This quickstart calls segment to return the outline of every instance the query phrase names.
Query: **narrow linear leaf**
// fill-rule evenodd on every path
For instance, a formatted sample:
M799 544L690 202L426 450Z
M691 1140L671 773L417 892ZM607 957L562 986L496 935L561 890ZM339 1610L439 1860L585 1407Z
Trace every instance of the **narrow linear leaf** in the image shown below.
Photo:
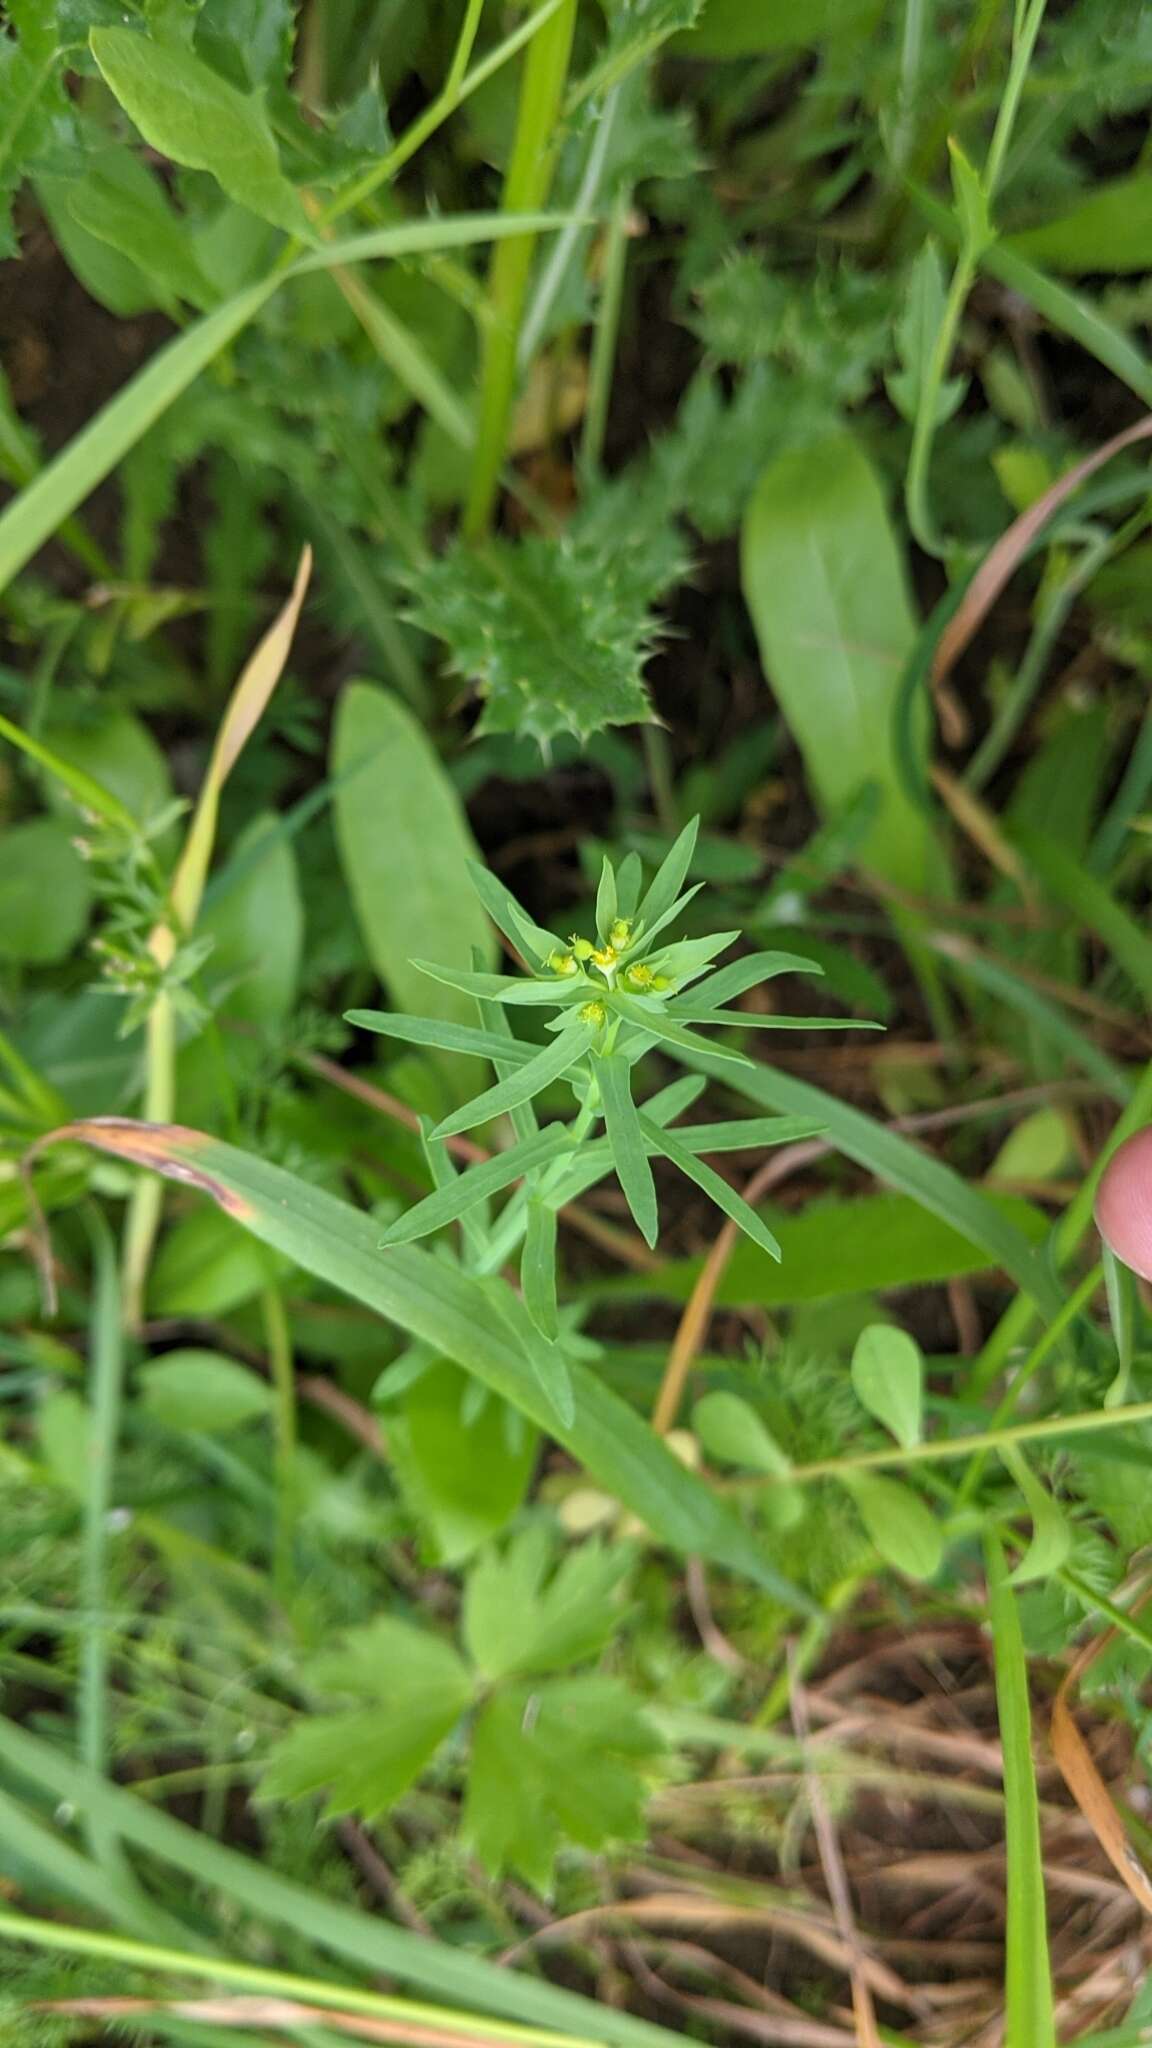
M654 1038L689 1052L709 1055L722 1063L740 1067L752 1065L745 1054L722 1046L716 1046L689 1029L676 1023L660 1005L614 992L611 998L611 1007Z
M809 958L782 951L768 950L748 955L717 970L694 989L691 995L678 1005L682 1014L688 1014L687 1006L700 1005L703 1011L713 1010L729 1002L753 987L789 972L823 975L823 968Z
M1022 1232L1003 1211L938 1160L830 1094L767 1065L751 1063L735 1071L717 1059L711 1048L703 1056L694 1049L686 1055L686 1064L717 1079L760 1107L819 1118L832 1145L886 1184L912 1197L970 1242L989 1252L993 1264L1003 1267L1048 1319L1060 1314L1063 1304L1062 1291Z
M694 817L681 831L655 875L639 906L637 917L647 935L661 923L679 895L690 868L699 830L699 817Z
M606 853L603 858L595 906L595 918L597 929L602 941L607 942L609 933L617 915L617 893L615 869Z
M1055 2048L1056 2038L1050 1970L1038 1798L1032 1750L1031 1709L1027 1664L1018 1609L999 1537L992 1530L985 1535L985 1553L994 1653L995 1683L1003 1755L1008 1909L1006 1985L1006 2041L1013 2048Z
M473 886L489 916L512 946L524 955L533 967L542 968L550 953L561 948L561 942L556 935L537 925L512 894L489 869L477 862L469 862L468 867Z
M556 1267L557 1251L557 1215L555 1209L543 1201L533 1198L528 1203L526 1231L521 1260L521 1285L526 1308L538 1330L548 1341L555 1341L559 1331Z
M825 1126L804 1117L779 1117L738 1119L703 1125L683 1125L674 1128L673 1135L678 1142L694 1153L723 1152L752 1150L824 1136ZM645 1113L650 1115L656 1097L644 1105Z
M627 1063L616 1053L597 1057L593 1070L598 1081L608 1140L614 1166L631 1213L647 1243L653 1248L659 1233L659 1220L656 1193L640 1118L631 1094L630 1075Z
M532 980L492 973L452 968L421 958L410 963L423 974L471 996L518 1006L551 1006L577 1003L603 992L582 976L575 976L568 980Z
M679 1142L671 1131L657 1129L645 1116L640 1118L643 1134L685 1175L709 1195L713 1202L759 1246L777 1260L781 1257L778 1241L752 1208L721 1176Z
M856 1030L873 1031L886 1029L883 1024L874 1020L835 1017L753 1013L737 1010L716 1010L695 1006L690 1002L684 1007L678 999L675 1008L671 1013L675 1017L685 1017L702 1024L754 1030Z
M1108 888L1052 839L1034 831L1016 827L1011 834L1014 845L1023 853L1049 895L1083 925L1099 937L1148 1002L1152 1003L1152 940Z
M471 1207L524 1177L528 1171L557 1157L571 1142L566 1128L554 1125L473 1167L411 1208L391 1226L380 1241L381 1249L407 1244L459 1219Z
M457 1134L510 1111L526 1102L564 1074L589 1048L596 1034L595 1025L569 1021L556 1039L513 1073L440 1122L434 1134L441 1138Z
M494 1061L498 1058L508 1066L526 1064L534 1057L535 1049L512 1038L447 1020L410 1017L406 1014L366 1010L353 1010L345 1013L344 1021L356 1027L412 1044L425 1045L448 1051L481 1056Z

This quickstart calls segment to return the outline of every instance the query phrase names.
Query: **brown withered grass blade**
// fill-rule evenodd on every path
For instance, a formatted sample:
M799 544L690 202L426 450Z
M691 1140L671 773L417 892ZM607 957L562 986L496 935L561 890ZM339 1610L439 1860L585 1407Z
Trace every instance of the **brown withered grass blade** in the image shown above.
M1152 1878L1143 1866L1127 1836L1119 1814L1073 1716L1069 1698L1088 1669L1118 1635L1116 1628L1109 1629L1079 1653L1057 1692L1051 1715L1050 1738L1054 1755L1070 1792L1120 1878L1144 1910L1152 1916ZM1135 1605L1142 1607L1152 1600L1152 1588Z
M972 579L956 611L941 634L933 660L931 681L934 689L939 689L1003 590L1037 535L1049 520L1089 477L1124 449L1152 437L1152 413L1110 439L1060 477L1039 500L1018 517L993 546Z

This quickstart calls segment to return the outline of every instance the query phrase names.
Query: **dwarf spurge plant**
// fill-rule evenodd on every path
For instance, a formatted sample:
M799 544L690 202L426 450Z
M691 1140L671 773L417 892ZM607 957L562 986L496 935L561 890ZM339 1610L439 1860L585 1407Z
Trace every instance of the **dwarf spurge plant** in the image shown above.
M770 1146L812 1134L821 1127L800 1117L778 1116L672 1127L703 1091L703 1079L687 1075L638 1101L636 1069L647 1052L703 1051L746 1066L745 1054L704 1037L695 1026L825 1028L832 1019L762 1016L727 1007L736 997L785 971L821 972L813 962L786 952L757 952L710 973L713 961L740 937L734 930L678 940L666 936L702 886L685 887L699 824L695 819L682 831L645 892L639 856L631 853L616 867L605 857L596 901L595 934L560 936L539 926L495 876L473 864L472 879L486 910L528 970L525 975L503 975L418 962L428 975L476 998L480 1020L476 1027L385 1012L352 1010L348 1022L413 1043L487 1056L497 1070L497 1082L437 1124L424 1123L424 1139L435 1190L390 1226L383 1248L412 1241L457 1220L463 1225L466 1263L481 1275L496 1275L519 1248L523 1304L545 1346L543 1367L556 1390L566 1379L553 1353L560 1335L555 1268L556 1212L613 1170L646 1243L655 1245L660 1221L651 1160L663 1156L698 1186L761 1247L778 1259L779 1243L756 1212L705 1159L708 1154ZM504 1114L512 1119L514 1143L458 1177L446 1141ZM513 1036L507 1010L538 1006L554 1012L546 1027L552 1042L537 1050ZM562 1080L570 1084L578 1109L573 1121L539 1124L533 1099ZM489 1220L488 1199L515 1185L515 1192L495 1221Z

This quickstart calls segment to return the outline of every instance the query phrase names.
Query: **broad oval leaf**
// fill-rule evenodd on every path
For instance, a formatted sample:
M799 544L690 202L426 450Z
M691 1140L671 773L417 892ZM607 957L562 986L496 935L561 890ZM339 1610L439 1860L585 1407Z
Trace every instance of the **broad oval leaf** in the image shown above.
M862 1405L883 1425L905 1449L919 1442L922 1430L923 1384L923 1356L910 1334L889 1325L875 1324L863 1330L856 1344L851 1363L852 1384Z
M791 1461L778 1445L753 1407L739 1395L725 1390L718 1390L704 1396L693 1408L693 1428L708 1456L722 1463L782 1477L791 1471Z
M384 689L364 680L348 683L338 706L333 737L334 816L341 857L369 958L401 1007L475 1026L477 1009L468 996L420 972L412 963L422 957L449 969L467 970L476 949L493 965L497 954L492 929L470 881L468 866L478 855L463 808L422 728L402 705Z
M801 750L819 806L829 817L842 811L869 780L881 791L881 812L863 844L863 860L909 888L922 888L927 846L925 821L903 788L893 742L893 717L901 677L916 637L904 573L877 476L854 436L844 429L779 456L765 471L747 512L742 535L743 592L753 619L766 675Z
M233 199L287 232L312 240L313 230L298 193L281 172L275 141L259 97L242 93L189 50L168 42L158 43L129 28L109 27L92 29L89 43L104 80L150 146L179 165L209 172Z
M943 1555L943 1538L939 1525L919 1495L903 1484L871 1473L845 1471L836 1475L852 1496L871 1540L885 1561L910 1579L929 1580L939 1568Z
M142 1367L138 1377L142 1410L173 1430L226 1433L270 1412L273 1396L268 1382L230 1357L207 1349L186 1348L170 1352Z

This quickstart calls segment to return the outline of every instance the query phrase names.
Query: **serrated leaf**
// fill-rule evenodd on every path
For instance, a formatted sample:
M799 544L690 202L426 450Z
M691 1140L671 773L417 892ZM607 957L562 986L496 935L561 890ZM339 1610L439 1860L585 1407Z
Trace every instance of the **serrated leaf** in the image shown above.
M484 703L479 732L528 734L543 746L566 731L583 741L606 727L647 721L650 712L642 677L645 661L658 632L652 605L685 568L684 547L669 524L652 533L637 525L630 535L603 536L591 515L577 515L558 541L533 534L515 545L497 538L478 551L462 543L419 571L413 581L413 620L446 644L451 669L477 687Z
M281 172L276 145L259 97L240 92L188 50L171 43L158 43L129 28L94 28L89 44L104 80L150 146L175 163L211 174L229 196L261 217L309 242L314 232L298 194Z
M656 1192L639 1115L632 1097L628 1064L618 1053L597 1056L593 1069L599 1086L608 1140L616 1173L633 1218L649 1246L655 1245L660 1230Z
M661 1738L621 1681L601 1676L590 1676L538 1685L518 1685L496 1695L484 1708L476 1726L463 1824L465 1833L493 1877L513 1870L542 1892L549 1890L557 1851L571 1841L593 1852L611 1842L643 1839L646 1790L642 1769L663 1749Z
M904 1449L919 1443L922 1434L923 1358L918 1345L908 1333L891 1326L875 1324L866 1328L857 1340L851 1363L852 1384L863 1407L886 1427Z
M261 1788L265 1795L287 1799L326 1789L328 1814L355 1812L369 1819L387 1809L417 1777L468 1704L473 1692L473 1678L452 1647L426 1630L386 1617L349 1634L339 1648L315 1660L308 1675L317 1691L368 1701L357 1711L303 1717L272 1750Z
M888 1564L913 1580L929 1580L938 1569L943 1557L943 1538L938 1523L919 1496L904 1484L869 1473L846 1471L836 1474L854 1500L873 1545Z
M551 1542L547 1530L537 1524L509 1543L502 1552L488 1551L470 1572L464 1600L463 1631L468 1651L487 1681L497 1681L509 1676L549 1674L595 1657L620 1624L623 1584L631 1559L623 1547L592 1542L567 1553L550 1577Z
M776 1476L785 1476L791 1471L792 1462L775 1441L756 1410L740 1396L726 1390L718 1390L704 1396L693 1408L693 1428L708 1456L721 1463Z

